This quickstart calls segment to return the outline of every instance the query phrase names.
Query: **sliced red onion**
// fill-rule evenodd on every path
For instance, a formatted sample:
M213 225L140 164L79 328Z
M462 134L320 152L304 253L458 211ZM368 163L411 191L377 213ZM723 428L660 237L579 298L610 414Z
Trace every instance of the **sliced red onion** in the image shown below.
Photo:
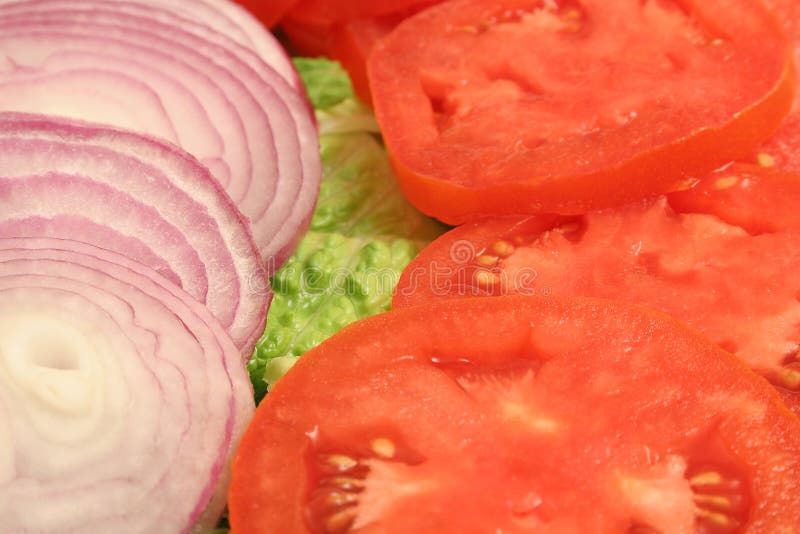
M184 533L212 526L220 511L229 459L253 411L252 390L237 349L222 327L200 303L155 272L124 257L83 244L59 239L0 239L0 514L3 532L52 534L65 532L131 534L162 532Z
M130 1L108 0L96 0L90 3L79 0L0 0L4 13L33 13L69 9L86 9L90 4L103 9L112 10L155 19L163 23L179 26L182 30L225 47L238 55L255 70L259 71L267 66L282 76L287 83L297 91L305 90L289 56L274 36L244 8L227 0L134 0Z
M250 358L255 343L263 332L266 309L271 295L264 269L245 222L236 208L204 167L179 149L124 131L18 114L0 114L0 237L52 237L77 239L132 258L153 268L179 284L190 295L207 306L229 332L245 358Z
M191 3L184 0L138 0L143 3L160 6L202 23L230 37L239 43L251 49L285 78L288 83L299 90L303 90L302 83L288 55L274 36L256 19L245 9L236 3L228 0L197 0Z
M250 50L217 31L154 4L103 0L23 0L0 5L0 46L7 60L4 68L0 59L0 109L56 114L133 129L177 143L208 166L252 224L254 237L270 270L283 264L308 226L318 192L321 169L315 125L304 96Z

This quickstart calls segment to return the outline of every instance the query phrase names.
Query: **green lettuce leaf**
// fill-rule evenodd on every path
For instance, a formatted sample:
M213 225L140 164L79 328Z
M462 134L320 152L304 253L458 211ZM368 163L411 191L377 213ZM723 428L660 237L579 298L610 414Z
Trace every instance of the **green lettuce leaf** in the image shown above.
M335 101L349 81L342 68L328 60L298 60L298 67L317 109L323 166L323 179L320 196L310 230L294 255L272 279L275 296L268 315L266 333L259 342L249 366L258 401L300 356L352 322L388 310L392 294L401 272L423 247L446 230L444 226L421 214L404 199L397 185L384 148L375 134L377 126L370 110L356 100L350 88L345 98Z
M324 110L334 106L346 100L354 98L354 91L350 80L345 71L339 63L317 58L294 58L295 66L305 85L308 96L315 110Z

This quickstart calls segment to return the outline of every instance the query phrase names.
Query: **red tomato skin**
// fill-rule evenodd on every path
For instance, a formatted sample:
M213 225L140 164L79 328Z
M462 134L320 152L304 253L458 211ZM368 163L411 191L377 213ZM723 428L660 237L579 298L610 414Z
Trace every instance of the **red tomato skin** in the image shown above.
M417 364L406 363L413 355L449 361L467 356L480 365L503 365L511 356L568 362L575 342L598 357L575 362L600 372L634 365L615 351L616 341L660 344L671 357L640 361L642 377L625 380L626 384L642 383L657 375L674 387L673 394L704 400L695 423L676 420L677 425L712 426L736 445L725 453L735 460L754 491L745 529L750 534L786 531L800 522L797 488L800 471L800 422L785 409L776 392L734 358L683 325L661 313L622 303L585 299L503 297L496 299L471 299L394 311L350 326L303 357L262 403L238 450L229 497L230 519L235 534L303 534L312 532L302 513L310 486L307 457L316 439L334 434L339 444L364 438L351 432L380 414L421 437L413 446L450 447L456 445L447 433L450 429L485 419L479 405L464 400L464 391L438 373L414 375ZM415 509L425 508L425 500L398 505L405 512L393 518L392 532L436 532L440 534L471 534L491 531L472 510L453 501L436 529L415 528ZM535 531L553 533L580 532L617 533L630 525L617 525L612 530L600 512L593 517L555 517L554 528ZM642 401L642 409L670 413L669 397ZM472 487L487 501L493 496L489 486L459 484L467 494ZM586 385L564 383L553 387L582 396L587 390ZM736 402L719 404L714 399L724 391L737 391ZM484 451L488 460L510 442L500 439ZM713 439L696 447L693 453L707 459ZM647 429L646 416L637 413L638 422L629 421L630 428ZM582 478L581 458L569 456L575 462L569 471ZM625 514L624 505L607 496L615 514ZM457 418L456 398L465 404L464 420ZM623 472L638 463L632 459L615 467ZM418 418L441 417L450 413L454 419L434 422ZM684 450L685 443L671 442L666 450ZM589 410L585 416L588 422L601 414ZM631 442L646 460L640 443ZM472 471L480 471L481 462L475 462ZM563 410L576 415L574 405ZM594 447L581 441L587 453ZM351 443L351 455L361 447ZM715 405L727 414L712 412ZM601 501L605 488L597 488ZM464 526L464 517L475 522ZM559 372L549 378L558 382ZM688 409L681 400L680 411ZM578 491L590 491L583 484Z
M328 55L333 39L333 30L331 26L310 24L287 17L282 20L280 26L288 39L290 46L290 50L293 54L310 57L323 57Z
M331 26L338 23L363 18L377 17L419 8L441 2L440 0L339 0L335 2L328 0L300 0L289 13L289 17L299 22L317 26Z
M275 26L292 7L296 4L298 0L235 0L247 9L263 23L268 28Z
M422 35L428 21L435 20L435 13L444 13L479 4L479 0L448 3L428 10L405 21L375 49L368 64L371 92L376 98L376 115L382 128L393 166L404 194L421 211L448 224L456 225L489 216L544 213L579 214L594 209L617 206L684 188L697 176L702 176L731 161L748 156L757 145L776 131L791 108L795 92L795 73L791 49L783 45L780 54L782 69L770 89L759 99L718 124L697 129L662 145L646 148L615 164L590 172L543 177L536 175L533 167L521 159L509 158L503 183L482 183L477 172L470 175L473 183L450 179L448 169L440 168L434 173L420 169L442 164L425 155L437 151L435 146L424 148L416 132L425 124L425 140L430 136L427 130L428 114L415 90L399 83L398 79L415 79L413 58L398 59L396 66L386 67L391 58L401 56L400 48L425 50L430 44L421 39L415 44L409 39L412 34ZM451 172L467 166L468 162L453 161ZM394 98L402 94L402 102ZM781 35L776 27L773 33Z
M394 14L388 16L365 19L358 19L347 21L335 27L329 53L331 58L340 62L350 76L356 93L363 102L371 106L372 102L367 73L367 60L374 46L383 38L390 34L393 29L405 18L406 14Z
M775 132L791 108L795 87L795 69L787 62L786 72L774 90L760 102L740 114L723 128L705 130L689 138L678 140L674 144L638 154L621 166L598 173L560 178L558 182L544 183L521 183L492 186L480 189L467 188L415 172L403 163L389 145L390 158L401 188L407 199L425 214L453 226L488 217L515 214L559 213L565 215L577 215L591 210L620 206L645 198L683 189L697 176L702 176L731 161L744 158L752 153L752 149L764 136L764 126L767 132ZM676 174L674 169L692 169ZM725 145L726 138L733 140Z
M294 48L299 54L311 56L325 56L340 62L349 74L356 93L365 104L372 105L366 63L369 56L377 42L388 35L403 20L440 0L423 0L403 9L376 16L337 20L317 19L308 20L289 16L282 22L282 27Z

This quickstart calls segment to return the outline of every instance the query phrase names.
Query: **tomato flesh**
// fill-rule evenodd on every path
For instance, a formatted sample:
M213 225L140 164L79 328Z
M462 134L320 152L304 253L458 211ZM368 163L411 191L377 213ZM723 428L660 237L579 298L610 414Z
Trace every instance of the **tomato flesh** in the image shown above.
M670 194L668 198L670 205L679 213L704 213L713 215L732 225L740 226L752 234L788 232L800 233L800 174L779 169L743 164L735 164L713 173L691 189Z
M685 213L675 213L666 200L633 205L623 209L594 212L582 217L511 217L470 224L452 231L427 248L404 272L394 297L394 307L406 307L440 299L513 294L579 296L621 299L659 309L683 320L740 358L782 390L790 407L800 413L800 359L798 353L800 310L800 225L767 233L749 232L729 223L746 222L754 231L771 229L763 222L770 213L783 213L774 194L800 192L800 181L795 177L794 188L782 188L786 174L738 174L738 186L723 175L727 189L714 189L716 183L675 196L675 202ZM766 215L757 211L771 202L761 195L772 187L772 211ZM781 180L775 185L768 180L776 176ZM787 208L787 217L798 218ZM729 201L715 202L720 195ZM710 215L702 209L711 205Z
M502 297L444 302L383 315L352 325L303 357L262 403L236 457L229 500L231 526L236 533L454 533L518 532L557 533L683 532L748 533L790 531L799 523L800 421L784 408L774 390L730 355L668 316L626 304L580 299Z
M607 0L544 2L529 0L458 0L433 7L406 20L377 46L367 68L377 116L405 194L424 212L454 225L484 215L550 212L573 214L592 208L611 206L680 188L690 178L750 153L758 143L771 136L789 110L794 94L792 52L773 17L757 2L726 0L700 2Z
M798 90L791 114L784 122L776 134L756 151L754 157L768 158L771 165L795 172L800 172L800 92ZM796 62L800 57L800 4L794 0L765 0L765 4L771 9L783 25L785 31L794 47Z

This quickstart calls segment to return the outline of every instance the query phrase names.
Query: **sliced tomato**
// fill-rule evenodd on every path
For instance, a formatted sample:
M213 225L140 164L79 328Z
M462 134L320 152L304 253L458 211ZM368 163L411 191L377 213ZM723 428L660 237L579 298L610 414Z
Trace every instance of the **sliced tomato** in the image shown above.
M307 25L322 26L332 26L338 23L356 19L388 15L410 10L417 10L441 2L442 0L341 0L334 1L327 0L300 0L294 8L289 12L289 18Z
M489 533L612 534L641 532L760 533L792 532L800 522L800 421L784 408L774 390L730 355L668 316L625 304L602 301L507 297L446 302L393 312L354 324L302 358L261 404L236 456L229 498L230 522L235 533L485 534Z
M730 224L742 227L752 234L776 232L800 232L800 174L769 167L763 167L755 165L736 164L715 172L691 189L670 194L668 198L671 206L677 211L683 213L704 213L714 215Z
M386 37L401 21L440 0L427 0L423 2L416 2L409 7L379 16L345 19L335 22L315 20L310 21L290 17L283 22L283 29L296 51L305 55L326 56L340 62L349 74L356 92L363 102L371 105L371 98L366 63L371 51L379 40Z
M378 17L351 20L331 25L314 25L292 19L283 20L282 28L295 52L307 56L326 56L341 63L349 75L357 95L365 103L371 105L372 101L367 76L367 58L378 41L390 34L393 29L410 14L404 12Z
M328 56L333 40L333 27L326 25L319 26L290 19L284 19L281 23L281 29L289 40L290 48L290 52L296 55L311 57L315 57Z
M405 195L424 212L454 225L485 215L549 212L575 214L678 189L692 176L702 175L738 157L744 157L777 129L795 97L792 51L774 17L758 2L739 0L680 1L674 0L559 0L454 0L431 8L406 20L377 46L367 65L376 113Z
M299 0L235 0L247 9L260 20L265 26L269 28L277 24L284 16Z
M794 172L800 172L800 111L793 111L775 135L757 149L747 160L756 162L760 160L768 165Z
M790 115L784 122L774 137L760 147L753 156L754 158L775 166L796 172L800 172L800 90L796 95L794 106ZM800 59L800 3L795 0L765 0L765 4L771 9L783 25L785 31L794 47L796 59Z
M349 74L356 92L363 102L371 104L371 96L367 74L366 62L372 50L379 40L387 36L407 15L403 13L371 18L357 19L345 22L335 28L329 52L330 57L340 62Z
M764 4L772 11L776 17L782 24L786 33L795 44L800 44L800 5L794 0L764 0Z
M800 300L800 229L754 235L705 213L676 214L664 200L621 209L596 212L574 218L513 217L466 225L450 232L429 246L403 273L394 298L394 307L405 307L439 299L513 294L534 295L586 296L626 300L659 309L683 320L741 359L783 391L790 406L800 414ZM717 194L730 194L731 201L713 204L711 212L746 222L763 231L762 217L751 217L748 208L736 211L746 198L734 187L716 190L708 197L698 190L693 199L683 194L681 208L694 212ZM765 199L754 193L755 204ZM800 181L794 187L795 195L800 187Z

